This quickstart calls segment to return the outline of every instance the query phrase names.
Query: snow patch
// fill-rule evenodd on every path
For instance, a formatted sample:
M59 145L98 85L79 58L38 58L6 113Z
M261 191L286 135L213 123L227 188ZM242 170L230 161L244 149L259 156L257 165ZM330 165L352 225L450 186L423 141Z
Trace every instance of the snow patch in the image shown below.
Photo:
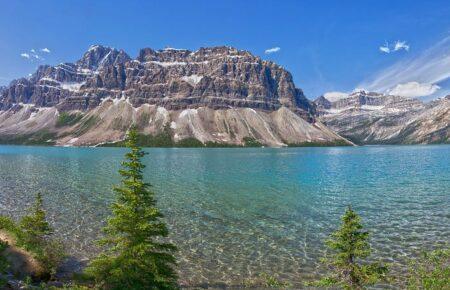
M166 51L187 51L187 49L175 48L169 47L167 47L163 50Z
M78 83L76 82L63 82L65 83L61 83L61 88L67 90L76 92L80 90L81 86L85 84L85 82Z
M164 67L176 66L181 65L187 65L187 63L185 62L166 62L154 61L150 61L150 63L153 63L161 66Z
M188 76L183 76L181 79L186 82L194 86L200 82L203 77L203 76L198 75L195 74Z
M77 142L79 138L73 138L69 140L68 143L68 144L72 144L76 142L76 140Z
M385 107L383 106L366 105L362 105L361 108L365 110L381 110Z
M197 109L186 109L184 110L180 113L179 118L182 118L186 116L193 115L197 114L198 113Z

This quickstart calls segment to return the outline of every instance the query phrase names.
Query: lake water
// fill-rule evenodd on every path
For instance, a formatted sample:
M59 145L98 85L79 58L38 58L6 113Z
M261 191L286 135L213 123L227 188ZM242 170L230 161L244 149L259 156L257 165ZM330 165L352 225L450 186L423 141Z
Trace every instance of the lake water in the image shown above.
M430 146L380 146L316 148L147 149L145 179L152 184L171 230L171 238L179 247L179 267L182 284L199 285L233 284L262 273L276 274L295 285L317 274L317 261L324 251L323 241L337 226L346 206L351 204L362 217L365 225L370 231L374 255L386 261L401 262L421 249L432 248L450 241L450 145ZM98 238L102 222L109 213L108 205L114 198L111 186L119 181L118 168L126 148L76 148L0 146L0 213L20 217L24 209L32 203L36 192L41 192L57 235L65 241L71 254L83 261L96 252L94 240Z

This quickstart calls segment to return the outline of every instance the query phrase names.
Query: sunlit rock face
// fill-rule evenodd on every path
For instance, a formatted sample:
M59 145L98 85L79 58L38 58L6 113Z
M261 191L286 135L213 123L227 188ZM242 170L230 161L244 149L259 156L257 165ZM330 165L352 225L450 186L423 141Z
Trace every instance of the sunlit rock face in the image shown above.
M351 94L330 100L323 96L315 100L317 114L320 121L339 134L358 144L415 144L446 143L450 142L450 97L448 96L429 103L424 103L416 99L370 92L360 91Z
M340 137L315 120L315 105L305 97L300 89L295 87L290 73L275 63L263 60L248 52L230 47L201 48L196 51L168 48L162 50L142 49L136 59L132 59L122 50L94 45L77 62L60 64L56 66L41 66L31 77L16 80L1 92L0 103L0 135L23 134L31 135L44 130L49 131L57 145L84 145L121 140L130 125L138 121L141 131L156 135L164 128L170 126L174 139L195 138L203 142L207 141L241 144L244 137L251 137L269 146L283 146L289 143L344 141ZM76 123L57 124L62 113L79 116Z

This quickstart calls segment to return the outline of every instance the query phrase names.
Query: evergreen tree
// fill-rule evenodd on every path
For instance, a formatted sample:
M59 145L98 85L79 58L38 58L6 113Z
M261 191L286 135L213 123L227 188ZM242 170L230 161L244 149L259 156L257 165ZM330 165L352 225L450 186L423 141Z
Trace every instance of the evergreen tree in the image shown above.
M331 286L339 286L345 289L361 289L367 285L372 285L384 278L388 271L387 267L383 266L378 263L364 263L363 259L368 258L371 252L370 245L368 241L369 233L364 231L358 214L349 206L341 219L342 223L341 227L335 232L330 237L326 242L327 247L332 251L331 256L324 258L323 261L329 268L332 272L331 275L327 276L316 282L311 285L324 287Z
M42 245L46 236L50 235L52 232L50 226L46 220L46 213L44 209L43 204L42 196L39 192L36 196L35 203L31 209L30 213L22 218L19 224L20 232L19 239L19 243L24 245L28 248Z
M18 230L14 231L16 232L18 246L22 247L33 253L35 257L41 266L43 271L40 275L42 279L50 279L55 273L64 256L64 250L63 245L58 241L51 238L53 231L46 219L46 212L43 205L42 195L39 192L36 196L36 200L28 215L26 215L20 220Z
M177 288L177 276L174 268L176 261L173 254L176 250L175 246L162 240L168 236L168 230L162 219L163 215L157 207L154 194L150 189L150 185L144 182L142 171L145 167L140 160L145 154L137 145L138 133L134 127L127 133L126 146L131 149L125 156L125 160L122 164L122 168L119 172L122 178L121 185L113 188L117 196L116 200L112 205L112 216L107 220L107 224L104 230L105 236L99 243L106 247L104 252L91 262L87 270L88 275L92 275L99 287L106 289L172 289Z

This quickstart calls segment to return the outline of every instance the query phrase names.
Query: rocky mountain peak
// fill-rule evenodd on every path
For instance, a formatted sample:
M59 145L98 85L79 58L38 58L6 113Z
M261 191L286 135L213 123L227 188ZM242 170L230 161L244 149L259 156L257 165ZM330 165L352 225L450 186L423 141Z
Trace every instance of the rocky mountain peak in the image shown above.
M0 97L0 110L10 108L20 102L49 107L56 106L61 110L88 110L97 106L106 98L125 98L136 107L145 104L157 105L172 110L206 106L214 109L243 107L273 111L285 106L309 121L313 120L314 106L294 84L291 74L283 68L272 62L263 60L247 51L228 46L204 47L194 51L185 49L167 48L158 50L143 48L136 59L132 60L124 51L99 45L95 45L90 47L80 60L75 63L64 63L54 66L40 66L28 81L13 85Z
M77 61L76 64L83 69L95 70L111 65L115 65L126 62L132 60L123 50L119 50L112 48L99 45L92 45L79 61Z

